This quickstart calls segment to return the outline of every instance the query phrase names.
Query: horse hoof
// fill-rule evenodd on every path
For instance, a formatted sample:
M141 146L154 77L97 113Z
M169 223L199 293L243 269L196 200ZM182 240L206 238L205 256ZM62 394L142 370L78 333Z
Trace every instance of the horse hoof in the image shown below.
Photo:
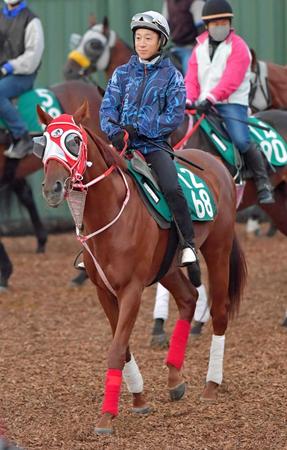
M36 250L36 254L41 254L45 253L46 246L44 245L46 244L41 245L39 244Z
M143 406L145 407L133 407L131 410L131 412L135 414L139 414L146 415L152 412L152 408L148 406Z
M191 329L190 333L191 337L195 338L199 337L202 333L202 329L204 324L203 322L199 322L195 321Z
M8 292L8 287L0 286L0 294L4 294Z
M200 398L201 401L206 402L212 403L217 401L218 390L219 386L218 384L212 381L208 381Z
M113 434L113 429L111 428L104 428L96 427L95 429L95 433L98 435L109 435Z
M177 401L181 399L184 396L186 388L186 383L184 382L174 388L170 389L169 392L171 401Z
M169 344L169 340L166 334L167 333L164 333L160 334L152 335L150 346L153 348L163 349L168 348Z

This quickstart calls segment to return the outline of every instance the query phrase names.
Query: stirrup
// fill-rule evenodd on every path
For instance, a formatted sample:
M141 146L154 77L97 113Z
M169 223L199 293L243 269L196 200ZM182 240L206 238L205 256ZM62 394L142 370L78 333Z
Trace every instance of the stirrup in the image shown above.
M258 200L259 204L271 204L275 202L275 200L272 191L267 187L257 193Z
M79 262L75 268L78 270L83 270L84 272L85 268L85 265L83 261L81 262Z
M182 251L181 260L181 262L180 266L183 267L198 261L197 255L195 249L192 247L185 247Z

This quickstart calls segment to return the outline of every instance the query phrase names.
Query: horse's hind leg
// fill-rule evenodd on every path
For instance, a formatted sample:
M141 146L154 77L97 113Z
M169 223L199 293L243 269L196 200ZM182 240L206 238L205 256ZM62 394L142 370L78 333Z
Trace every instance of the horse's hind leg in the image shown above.
M186 277L180 269L176 269L173 273L163 278L161 282L172 294L177 304L179 312L179 318L177 321L170 340L170 345L166 361L169 370L168 381L168 388L169 386L171 400L179 400L185 394L185 383L182 376L181 370L183 365L190 329L191 322L194 314L198 293L196 289Z
M37 240L37 253L44 253L47 240L47 233L38 213L36 205L33 196L32 189L24 178L13 181L13 189L19 200L27 209L31 219L34 229Z
M206 384L201 398L204 400L216 400L219 385L222 383L223 375L223 362L224 356L225 334L228 322L229 296L228 290L229 286L229 271L230 249L231 245L227 244L223 247L218 248L218 243L207 242L202 246L201 250L207 265L209 280L209 293L211 301L211 307L210 312L212 319L213 329L213 333L210 351L208 370L206 378Z

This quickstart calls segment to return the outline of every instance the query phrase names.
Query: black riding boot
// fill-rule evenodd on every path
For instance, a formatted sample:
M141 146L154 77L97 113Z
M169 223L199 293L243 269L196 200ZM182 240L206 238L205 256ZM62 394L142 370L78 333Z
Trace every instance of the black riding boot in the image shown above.
M181 266L187 265L188 269L189 276L192 282L197 288L201 283L201 273L198 259L195 248L194 237L194 233L193 224L189 212L187 202L185 198L182 190L179 185L176 197L173 194L170 199L166 194L166 198L174 218L179 233L181 249L183 250L181 262ZM184 262L185 256L185 252L187 252L187 259L189 258L188 251L190 248L195 256L195 260L192 263Z
M188 206L182 190L179 185L176 197L174 194L170 196L166 193L166 198L174 218L179 232L180 238L180 243L182 248L189 246L195 248L194 239L194 231L192 221L188 210Z
M244 159L246 163L247 167L252 173L256 187L258 200L260 204L267 204L274 203L274 198L272 193L272 189L264 162L264 158L261 151L255 143L251 143L246 153L244 153Z

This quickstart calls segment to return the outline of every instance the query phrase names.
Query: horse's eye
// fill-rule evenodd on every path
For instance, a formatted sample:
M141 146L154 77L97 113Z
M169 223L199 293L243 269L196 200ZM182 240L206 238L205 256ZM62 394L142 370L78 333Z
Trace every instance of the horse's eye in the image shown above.
M65 145L68 151L75 156L78 156L80 148L81 142L81 138L77 135L79 134L72 133L68 135L65 140Z

